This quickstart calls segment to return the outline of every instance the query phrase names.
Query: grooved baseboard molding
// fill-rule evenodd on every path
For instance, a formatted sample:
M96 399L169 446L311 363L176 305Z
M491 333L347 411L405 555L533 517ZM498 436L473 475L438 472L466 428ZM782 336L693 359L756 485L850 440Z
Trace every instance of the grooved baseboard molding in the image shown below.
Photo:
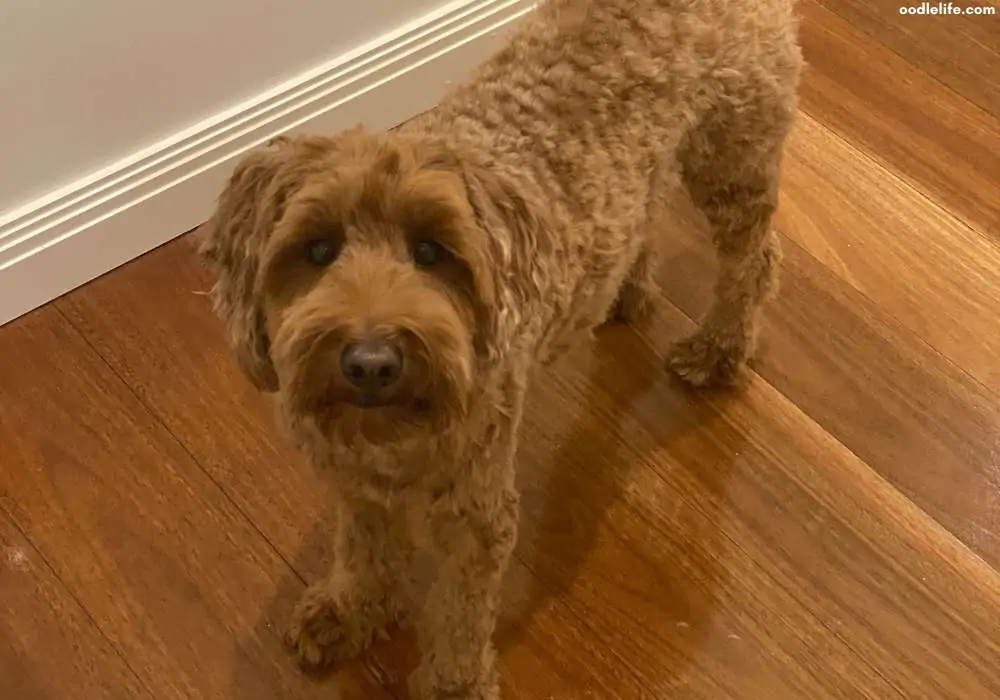
M389 128L435 105L452 83L465 78L473 67L498 49L509 28L534 7L534 0L457 0L411 23L195 125L76 182L0 216L0 326L200 225L209 215L237 157L281 133L335 132L362 122L374 129Z

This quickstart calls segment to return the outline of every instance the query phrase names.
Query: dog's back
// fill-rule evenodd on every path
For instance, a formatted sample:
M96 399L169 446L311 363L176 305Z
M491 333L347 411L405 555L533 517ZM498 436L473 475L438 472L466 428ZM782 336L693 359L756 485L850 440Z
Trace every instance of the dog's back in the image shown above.
M626 138L634 155L651 147L661 151L687 122L692 123L719 101L737 99L750 83L770 82L778 89L794 90L801 61L795 35L791 0L547 0L525 19L505 48L477 71L471 81L442 105L442 111L452 113L467 111L489 121L495 135L520 140L519 146L564 151L567 137L573 140L585 129L589 139ZM530 145L522 137L533 137Z
M653 173L661 162L670 162L692 133L705 132L716 111L740 110L753 102L777 106L779 122L793 111L801 61L791 0L547 0L525 19L504 49L481 67L422 122L434 130L433 121L453 138L487 147L497 167L531 173L540 197L562 229L557 247L578 251L566 259L573 263L544 270L551 278L541 310L557 325L545 332L554 348L575 342L576 334L600 323L645 244L641 233Z
M492 142L494 152L545 164L543 187L574 200L572 215L588 219L598 215L609 173L624 178L619 187L639 194L645 187L657 157L674 152L686 134L718 107L736 108L742 100L758 99L762 90L774 91L773 101L794 104L801 58L796 39L791 0L546 0L525 20L502 51L480 67L468 82L447 98L431 117L448 125L448 131L459 136L465 132L478 143Z

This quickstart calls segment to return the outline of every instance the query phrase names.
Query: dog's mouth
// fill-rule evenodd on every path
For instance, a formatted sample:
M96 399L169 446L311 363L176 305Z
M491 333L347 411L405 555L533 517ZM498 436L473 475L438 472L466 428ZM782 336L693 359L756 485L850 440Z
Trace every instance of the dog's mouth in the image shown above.
M395 402L374 394L361 394L348 398L346 402L355 407L362 409L375 409L384 407L395 404Z
M364 412L374 412L387 409L407 412L416 416L427 416L432 412L432 405L429 399L421 397L411 397L373 393L359 393L347 395L330 396L324 397L318 402L321 409L332 410L347 407L358 409Z
M390 397L361 393L348 395L327 395L318 400L310 411L320 428L336 441L346 444L386 445L415 437L426 432L437 421L432 404L428 399L397 396Z
M424 414L430 411L431 405L429 400L422 398L401 399L397 397L387 397L371 393L360 393L344 399L344 403L357 408L366 410L393 407L400 408L408 408L418 414Z

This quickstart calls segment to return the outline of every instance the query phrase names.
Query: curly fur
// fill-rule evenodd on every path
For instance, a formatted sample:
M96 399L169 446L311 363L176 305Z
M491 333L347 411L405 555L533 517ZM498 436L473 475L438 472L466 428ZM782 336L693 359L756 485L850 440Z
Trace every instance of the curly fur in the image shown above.
M733 383L753 351L756 317L775 286L779 249L769 224L776 205L782 147L794 114L801 61L790 0L549 0L527 18L506 47L433 110L390 134L375 134L359 128L331 136L284 137L242 159L221 196L201 251L218 280L212 292L241 367L260 389L274 393L285 430L316 465L333 471L340 496L337 558L330 576L308 590L294 613L287 639L304 663L325 665L357 655L392 619L413 612L424 659L412 678L415 697L494 700L499 696L492 641L501 578L515 542L518 513L513 464L525 390L533 367L554 360L607 319L639 320L655 301L656 241L666 231L650 231L646 220L649 201L663 195L665 176L675 171L710 224L721 263L714 303L695 334L670 349L668 363L680 376L697 385ZM373 334L394 339L403 355L402 375L379 407L359 407L337 361L347 343ZM438 573L419 606L414 604L413 561L420 551L435 554ZM319 265L307 261L303 246L318 239L333 247L335 260ZM429 240L441 246L443 258L422 268L413 259L415 246Z

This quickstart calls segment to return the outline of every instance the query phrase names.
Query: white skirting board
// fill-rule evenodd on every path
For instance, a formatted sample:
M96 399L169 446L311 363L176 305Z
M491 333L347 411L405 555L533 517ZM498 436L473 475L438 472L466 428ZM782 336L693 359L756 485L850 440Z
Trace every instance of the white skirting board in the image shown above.
M215 201L238 156L281 133L334 132L361 123L373 129L389 128L433 106L454 82L464 79L473 67L500 47L507 30L536 4L525 0L458 0L362 47L325 64L55 192L0 217L0 326L200 225L210 214Z

